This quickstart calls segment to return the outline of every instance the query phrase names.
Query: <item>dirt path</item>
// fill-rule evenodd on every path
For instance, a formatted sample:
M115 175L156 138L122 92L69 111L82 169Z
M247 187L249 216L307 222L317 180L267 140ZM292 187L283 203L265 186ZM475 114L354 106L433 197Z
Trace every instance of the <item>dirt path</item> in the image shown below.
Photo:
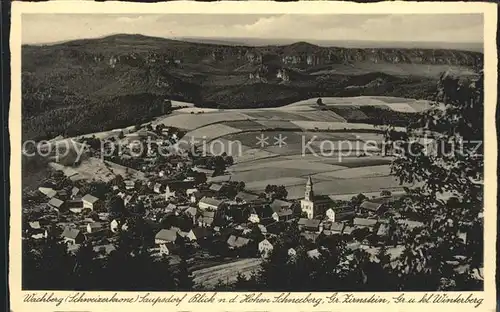
M243 274L244 276L248 276L259 268L262 262L261 258L252 258L248 259L245 259L225 264L210 267L199 270L193 272L193 277L195 284L208 288L214 286L221 280L226 283L228 283L236 281L237 275L239 273Z

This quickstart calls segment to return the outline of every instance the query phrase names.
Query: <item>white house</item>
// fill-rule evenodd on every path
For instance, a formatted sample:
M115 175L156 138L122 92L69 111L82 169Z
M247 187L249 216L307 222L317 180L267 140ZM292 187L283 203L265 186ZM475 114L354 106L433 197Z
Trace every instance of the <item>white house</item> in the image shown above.
M159 248L160 254L164 255L168 255L167 256L171 253L170 252L167 246L165 245L167 244L160 244Z
M269 257L269 256L273 249L273 245L266 239L265 239L259 243L258 246L259 251L262 257L265 258Z
M125 188L128 190L134 189L135 188L135 184L134 181L130 180L126 180L125 182L124 180L125 186Z
M248 220L249 222L254 223L260 223L260 219L258 215L256 213L252 213L249 217Z
M158 194L162 193L162 185L160 183L156 183L153 188L154 192L158 193Z
M329 208L326 212L327 219L332 222L336 222L339 221L352 219L355 215L355 210L353 207L345 206L343 207L339 207Z
M103 225L99 222L92 222L87 224L87 232L89 233L93 233L98 232L103 229Z
M94 209L98 203L99 199L96 197L90 194L86 194L82 199L83 205L84 208L88 208L94 210Z
M46 239L48 237L48 233L47 230L38 230L36 234L31 235L31 238L36 239Z
M113 233L114 233L118 232L119 228L119 224L117 220L115 219L110 222L110 228Z

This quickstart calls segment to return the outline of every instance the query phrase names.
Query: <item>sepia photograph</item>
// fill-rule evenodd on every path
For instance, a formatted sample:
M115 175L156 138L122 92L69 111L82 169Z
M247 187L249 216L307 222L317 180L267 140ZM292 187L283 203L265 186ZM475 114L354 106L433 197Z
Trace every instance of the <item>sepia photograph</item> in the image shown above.
M450 303L446 292L485 291L485 209L485 186L485 152L485 18L483 13L410 14L406 13L316 13L255 13L23 13L20 20L21 145L21 189L11 189L22 194L20 226L21 282L22 291L147 291L284 292L279 301L296 292L442 292L433 302Z

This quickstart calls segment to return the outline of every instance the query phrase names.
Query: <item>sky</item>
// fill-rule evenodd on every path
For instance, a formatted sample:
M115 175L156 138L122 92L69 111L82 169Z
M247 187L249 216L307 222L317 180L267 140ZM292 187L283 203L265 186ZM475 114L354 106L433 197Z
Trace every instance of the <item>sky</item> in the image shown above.
M226 38L249 38L313 40L350 40L375 41L471 43L483 43L483 16L479 14L393 14L389 15L341 14L308 15L304 14L279 15L233 14L143 14L139 15L97 14L22 14L22 44L40 44L87 38L96 38L119 33L144 35L168 38L189 37Z

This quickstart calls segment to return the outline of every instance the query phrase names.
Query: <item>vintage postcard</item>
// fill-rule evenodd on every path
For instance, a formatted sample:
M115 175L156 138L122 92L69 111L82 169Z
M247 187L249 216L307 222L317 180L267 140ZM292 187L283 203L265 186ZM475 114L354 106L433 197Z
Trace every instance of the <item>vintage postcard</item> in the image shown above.
M204 3L178 1L154 4L70 2L18 3L12 4L12 102L10 107L11 177L10 287L12 311L283 311L348 311L372 309L383 311L493 311L495 307L496 173L497 148L495 123L497 68L495 37L496 5L480 3L395 3L361 4L329 2L312 3L236 2Z

